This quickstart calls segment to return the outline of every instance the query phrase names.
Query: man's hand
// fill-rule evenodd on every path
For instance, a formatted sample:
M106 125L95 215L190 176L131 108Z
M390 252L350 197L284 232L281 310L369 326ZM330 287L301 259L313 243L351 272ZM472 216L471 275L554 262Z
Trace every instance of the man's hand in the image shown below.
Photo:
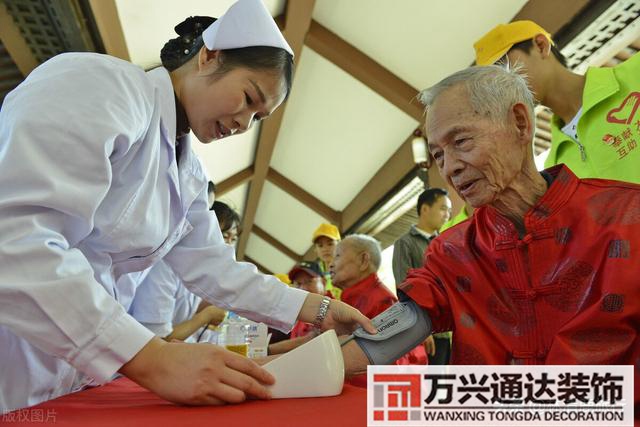
M264 384L274 384L274 378L253 361L214 345L167 342L154 337L137 355L120 369L120 373L163 398L176 403L191 405L218 405L243 402L249 396L269 400L270 394Z
M427 354L431 356L435 356L436 351L436 347L433 335L429 335L427 338L424 343L424 347Z
M209 305L203 309L201 313L206 317L208 324L219 325L225 318L227 313L226 310L221 309L212 305Z
M321 325L322 330L335 329L338 335L345 334L350 334L360 324L365 330L371 334L377 333L376 329L368 318L356 309L338 300L332 299L330 303L327 315ZM318 312L323 296L309 292L297 319L309 323L313 323Z

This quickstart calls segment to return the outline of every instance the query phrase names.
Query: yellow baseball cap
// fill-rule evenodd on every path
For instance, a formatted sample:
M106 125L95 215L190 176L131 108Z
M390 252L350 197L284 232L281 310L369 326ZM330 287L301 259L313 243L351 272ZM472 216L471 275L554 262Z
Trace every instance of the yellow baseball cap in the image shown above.
M289 274L281 273L277 273L273 275L282 282L288 285L291 285L292 283L288 275Z
M484 35L484 36L474 43L474 47L476 54L476 64L482 66L493 64L501 58L510 50L513 45L533 38L538 34L542 34L549 40L552 45L554 44L549 33L533 21L524 20L522 21L515 21L508 24L500 24Z
M336 226L331 224L326 223L322 223L313 233L312 242L316 243L315 242L318 237L324 236L336 241L341 240L340 232Z

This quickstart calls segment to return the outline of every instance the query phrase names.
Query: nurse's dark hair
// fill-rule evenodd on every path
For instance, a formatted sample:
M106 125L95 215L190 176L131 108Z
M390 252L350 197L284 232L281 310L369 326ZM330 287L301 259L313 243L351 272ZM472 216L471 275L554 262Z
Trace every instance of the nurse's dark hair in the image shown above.
M235 224L236 227L240 228L240 218L238 213L225 203L219 201L215 201L212 206L210 210L214 211L218 220L220 227L221 231L225 232L232 228Z
M280 72L285 79L286 89L286 97L288 97L291 87L293 75L293 56L288 52L281 48L266 46L255 46L242 48L221 50L221 66L217 73L221 74L238 67L248 68L254 70L266 70ZM215 22L216 18L201 16L191 16L173 28L179 36L168 41L162 49L160 54L162 65L170 71L173 71L186 63L198 53L204 44L201 34L209 25Z
M533 39L529 39L515 44L508 51L516 50L520 50L528 54L529 54L533 46ZM551 45L551 52L561 65L567 68L567 61L563 54L559 50L555 45Z

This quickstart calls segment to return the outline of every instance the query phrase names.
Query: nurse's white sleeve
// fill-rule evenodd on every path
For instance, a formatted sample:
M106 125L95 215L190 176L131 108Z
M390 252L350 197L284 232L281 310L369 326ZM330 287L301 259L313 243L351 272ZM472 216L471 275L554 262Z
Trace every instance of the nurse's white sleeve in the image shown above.
M235 312L254 321L263 322L284 331L290 330L294 324L308 292L286 286L273 276L261 274L253 264L235 261L234 248L225 244L214 212L208 210L206 186L199 195L189 211L187 218L193 227L192 231L173 248L165 258L183 281L185 286L197 295L215 305Z
M0 116L0 323L45 352L68 361L74 367L101 382L106 381L154 336L124 311L96 280L88 259L75 246L93 232L93 216L112 182L110 158L130 146L145 119L144 100L131 98L127 93L135 93L135 81L105 66L99 67L81 55L60 55L32 72L26 81L5 99Z

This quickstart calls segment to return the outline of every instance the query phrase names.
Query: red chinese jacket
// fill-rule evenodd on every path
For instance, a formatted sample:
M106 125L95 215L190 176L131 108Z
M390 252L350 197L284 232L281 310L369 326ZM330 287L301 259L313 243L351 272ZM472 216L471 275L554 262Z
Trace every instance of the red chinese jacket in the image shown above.
M637 336L640 323L640 185L600 179L579 179L563 164L546 170L554 179L545 194L523 219L527 234L520 238L512 222L490 207L479 207L472 218L446 231L429 246L423 268L411 270L401 290L429 312L435 332L453 330L452 364L635 364L636 397L639 389L640 343Z

